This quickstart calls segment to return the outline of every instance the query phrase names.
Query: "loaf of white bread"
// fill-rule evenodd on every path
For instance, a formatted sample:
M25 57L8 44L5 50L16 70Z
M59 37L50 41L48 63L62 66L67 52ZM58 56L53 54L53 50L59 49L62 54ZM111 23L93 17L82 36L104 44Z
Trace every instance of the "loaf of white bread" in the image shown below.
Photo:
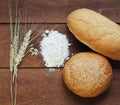
M83 8L84 9L78 9L69 14L67 21L67 24L69 29L79 41L80 41L95 51L103 55L115 60L120 60L120 26L115 23L109 19L102 15L92 10Z

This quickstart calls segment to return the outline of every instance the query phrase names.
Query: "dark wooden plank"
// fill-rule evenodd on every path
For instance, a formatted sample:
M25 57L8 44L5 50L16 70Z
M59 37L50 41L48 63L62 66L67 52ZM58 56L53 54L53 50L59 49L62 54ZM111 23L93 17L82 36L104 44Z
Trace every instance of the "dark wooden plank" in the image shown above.
M3 105L10 105L10 91L9 78L10 80L9 75L9 71L4 69L5 70L0 70L1 71L0 74L0 104ZM2 84L2 82L3 82L3 83Z
M4 60L0 60L0 67L8 67L9 63L8 60L9 62L9 37L10 39L9 32L9 28L7 24L5 25L1 24L3 25L0 25L1 34L0 35L0 46L1 44L0 49L1 49L0 52L0 59L3 59L4 57ZM44 29L56 29L63 33L67 34L69 39L69 42L72 43L72 44L71 48L70 47L71 53L72 54L81 50L82 51L86 50L86 52L88 48L84 48L86 47L82 44L79 44L79 43L74 37L68 30L66 26L67 25L61 24L49 24L45 26ZM22 64L21 63L21 67L44 67L43 60L42 62L42 57L40 56L36 57L30 56L32 55L27 55ZM39 39L36 43L36 47L39 47ZM80 49L77 47L80 46ZM72 47L72 46L76 46L74 47ZM5 28L5 32L4 30ZM40 38L41 40L41 37Z
M70 57L73 54L80 52L91 51L93 51L86 46L78 41L68 29L66 25L67 24L45 24L45 26L41 27L41 30L51 29L55 29L60 31L61 33L65 33L67 36L70 43L72 44L70 48ZM9 37L10 39L9 32L9 28L8 24L0 24L0 50L1 48L0 53L0 67L9 67ZM34 57L29 54L28 54L23 61L20 67L45 67L44 64L43 59L42 61L42 56L40 55L35 57L34 55ZM120 62L111 60L109 60L111 63L114 69L115 68L119 68L120 66ZM36 42L35 45L36 43L36 47L39 47L39 41L41 40L41 36Z
M35 70L29 69L21 69L20 71L19 69L18 80L18 90L17 101L17 105L120 105L120 90L119 92L120 85L119 80L120 82L120 69L114 69L113 71L114 75L112 83L109 90L100 96L98 97L89 99L83 98L80 97L75 95L67 89L62 79L62 68L61 70L59 69L56 71L47 75L48 73L47 69L33 69ZM7 69L3 69L1 70L0 71L0 104L3 105L11 105L10 102L10 90L9 86L10 78L9 70Z
M118 23L120 22L119 20L120 16L120 12L117 11L120 11L120 8L116 9L112 8L114 9L105 9L101 10L101 13L106 16L110 18L112 20Z
M40 0L35 0L37 1L31 0L19 0L19 5L18 7L22 8L21 11L22 11L21 16L21 17L25 18L26 15L25 10L26 12L26 8L28 8L28 13L27 17L28 17L27 21L32 22L38 22L36 23L43 21L51 23L66 23L66 19L69 13L74 10L80 8L89 8L95 10L99 12L101 12L101 9L106 9L109 11L106 11L105 15L109 18L110 18L116 22L120 23L120 19L115 17L120 17L120 14L115 14L119 12L120 4L120 0L58 0L44 0L46 1ZM0 13L1 17L0 18L0 23L7 23L9 22L8 13L8 0L1 0L0 7ZM10 0L14 2L10 3L13 5L13 15L15 12L15 0ZM25 2L22 2L23 1ZM114 10L111 10L112 9Z

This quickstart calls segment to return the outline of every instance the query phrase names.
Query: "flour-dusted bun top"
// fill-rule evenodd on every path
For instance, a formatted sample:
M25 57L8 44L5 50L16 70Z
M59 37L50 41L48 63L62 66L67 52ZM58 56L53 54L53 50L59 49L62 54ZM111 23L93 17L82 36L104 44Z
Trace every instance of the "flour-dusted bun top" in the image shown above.
M84 53L79 53L70 58L70 60L66 63L64 68L63 71L63 78L66 85L72 92L82 97L93 97L97 96L101 94L107 90L111 82L112 76L112 68L107 59L104 57L100 55L90 52L82 52Z

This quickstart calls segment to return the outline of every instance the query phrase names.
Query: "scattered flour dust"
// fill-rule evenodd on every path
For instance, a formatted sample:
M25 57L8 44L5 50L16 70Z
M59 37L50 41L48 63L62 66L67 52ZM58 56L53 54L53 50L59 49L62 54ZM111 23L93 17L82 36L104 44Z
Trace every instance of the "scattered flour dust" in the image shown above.
M43 32L43 38L41 42L40 43L40 50L41 48L40 52L43 57L44 63L45 61L45 66L48 67L59 67L64 66L64 61L69 59L69 47L71 44L69 43L67 38L65 34L60 33L56 30L46 30L44 34ZM52 71L55 69L50 69L48 70Z

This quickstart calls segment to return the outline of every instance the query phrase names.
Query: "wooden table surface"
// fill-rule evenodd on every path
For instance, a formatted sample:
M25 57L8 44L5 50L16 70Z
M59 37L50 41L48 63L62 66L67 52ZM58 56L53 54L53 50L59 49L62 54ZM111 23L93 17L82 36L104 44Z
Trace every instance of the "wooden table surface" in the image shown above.
M41 55L32 57L29 53L24 59L22 63L19 68L18 77L18 88L17 101L17 105L120 105L120 62L118 61L109 60L113 68L113 74L114 74L113 78L112 83L108 91L101 95L95 98L87 99L79 97L74 94L67 89L63 82L62 77L62 69L64 68L56 68L56 71L48 74L48 68L45 67ZM23 8L23 3L27 2L30 6L28 14L29 18L27 22L37 24L41 22L45 25L41 25L42 29L42 30L51 29L55 29L61 32L66 34L68 38L70 43L72 43L72 46L70 48L70 56L79 52L89 51L93 51L92 50L77 40L68 29L66 25L66 20L69 13L73 10L80 8L89 8L97 11L111 19L118 24L120 23L120 0L23 0L25 1L19 5ZM10 82L9 61L9 42L10 38L9 29L8 4L7 0L0 0L0 105L11 105L10 102ZM36 42L36 47L40 46L39 45L39 41ZM13 8L15 8L14 5ZM43 21L38 21L41 20Z

